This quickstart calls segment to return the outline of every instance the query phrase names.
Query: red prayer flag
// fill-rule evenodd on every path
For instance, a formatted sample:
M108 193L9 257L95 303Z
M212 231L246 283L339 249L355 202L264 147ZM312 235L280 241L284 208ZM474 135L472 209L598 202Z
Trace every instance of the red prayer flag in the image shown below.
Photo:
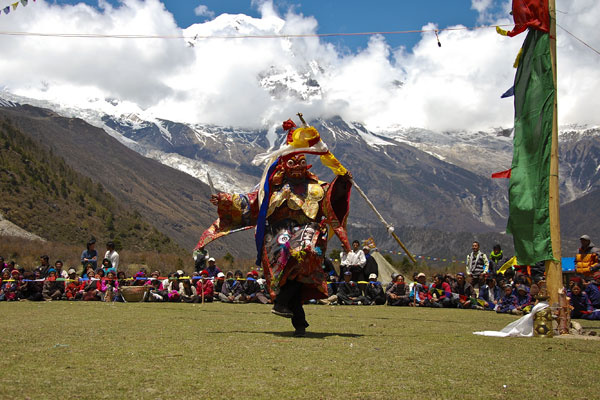
M508 36L513 37L523 32L528 28L532 28L546 32L549 32L550 28L550 17L548 0L513 0L512 9L513 17L515 24L513 30L507 33Z
M493 178L510 178L511 176L511 174L512 168L504 171L494 173L490 176Z

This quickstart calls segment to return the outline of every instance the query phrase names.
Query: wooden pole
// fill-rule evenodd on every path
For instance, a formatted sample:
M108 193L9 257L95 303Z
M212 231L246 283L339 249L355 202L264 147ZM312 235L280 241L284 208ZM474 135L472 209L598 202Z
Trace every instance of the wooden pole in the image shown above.
M554 260L547 260L545 264L546 272L547 288L551 306L557 304L559 300L559 290L563 285L562 278L560 226L559 205L558 152L558 131L557 108L557 74L556 29L556 0L549 0L550 22L550 49L552 64L554 86L555 90L554 97L550 167L549 192L549 206L550 228L551 241Z

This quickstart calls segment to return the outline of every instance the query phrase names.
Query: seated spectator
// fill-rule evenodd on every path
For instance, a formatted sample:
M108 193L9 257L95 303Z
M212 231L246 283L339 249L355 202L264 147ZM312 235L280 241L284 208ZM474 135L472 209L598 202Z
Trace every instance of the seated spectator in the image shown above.
M495 311L498 313L511 313L515 310L517 303L516 297L513 293L513 288L510 286L505 286L503 291L503 295L498 302Z
M386 296L383 289L381 282L377 281L377 274L371 273L368 278L369 280L366 286L365 291L365 296L369 301L371 305L384 305L386 302Z
M400 274L395 272L391 274L391 281L386 285L385 290L386 293L390 290L395 283L397 279L397 278ZM416 280L416 277L417 273L414 273L413 276L413 280Z
M387 304L390 306L408 306L410 302L410 291L409 286L405 283L404 276L396 273L391 275L396 277L387 291L386 290Z
M81 300L82 296L84 292L84 286L85 286L84 282L80 282L75 269L72 268L68 270L69 277L67 282L66 280L65 284L65 288L63 298L64 299L71 301L77 300Z
M210 278L207 270L202 270L200 274L202 278L198 281L196 290L201 302L212 302L214 295L214 286L212 281Z
M585 288L585 291L589 298L592 305L595 309L600 309L600 290L596 281L600 280L600 270L594 273L593 277L585 277L583 284Z
M57 260L54 265L54 269L56 270L56 278L61 278L66 279L68 278L68 274L67 271L63 270L63 263L61 260Z
M96 274L93 265L90 263L88 263L88 264L84 266L84 269L82 275L82 279L90 279L94 278Z
M528 292L527 287L522 284L517 287L516 294L516 304L515 309L511 312L517 315L526 314L530 312L533 303L531 297Z
M115 272L114 268L109 268L106 274L106 278L102 281L103 285L102 287L102 291L104 295L103 301L108 302L116 301L115 300L119 292L119 284Z
M496 285L496 281L493 277L489 276L485 280L486 284L481 287L480 292L478 298L483 301L483 309L489 310L491 311L495 309L502 295L501 289Z
M101 275L97 274L96 276L89 277L87 281L85 281L82 298L83 301L98 301L102 300L102 294L103 296L102 288ZM91 271L88 275L91 275Z
M457 307L467 309L472 307L476 303L476 299L475 292L471 284L466 281L465 273L460 272L456 274L456 282L452 288L452 292L458 295Z
M268 304L268 300L262 292L260 286L257 282L254 276L253 272L247 272L246 280L243 285L243 294L240 299L243 302L249 303L252 302L256 302L264 304Z
M214 283L214 300L220 300L219 295L219 293L221 293L223 285L225 281L225 275L223 272L219 272Z
M146 273L145 269L143 269L134 274L134 278L133 276L132 286L145 286L148 281L147 276L146 278Z
M164 283L161 279L160 281L160 272L158 271L153 271L150 275L150 277L145 281L144 285L147 286L153 286L153 281L155 280L159 280L161 283L161 289L162 291L164 287Z
M101 267L105 272L106 275L109 269L113 269L113 266L111 260L107 258L102 259L102 263Z
M42 278L46 278L48 274L48 271L51 267L49 263L49 256L47 255L43 255L41 256L40 257L40 266L37 267L34 271L35 274L35 270L36 271L40 273L40 277Z
M5 267L2 271L2 277L0 285L0 301L14 301L18 300L17 295L17 283L12 277L9 269Z
M592 305L586 293L582 289L581 281L575 281L573 277L572 280L571 291L567 294L570 299L570 304L572 307L571 318L576 319L600 320L600 310L595 310Z
M166 288L167 294L167 301L172 302L181 302L180 295L180 290L182 285L179 279L179 273L170 273L168 279Z
M131 286L132 282L132 281L127 279L125 272L121 270L117 272L117 277L119 284L119 288L121 288L127 286Z
M232 271L228 271L226 275L226 279L222 287L222 291L219 295L221 302L229 303L233 303L239 300L242 294L243 290L243 286L242 282L235 279Z
M426 281L426 275L423 273L418 273L416 276L416 280L413 285L410 293L410 297L411 301L409 305L414 306L427 307L431 305L432 298L429 290L429 286Z
M48 275L44 283L42 293L45 301L59 300L62 298L64 289L64 281L57 281L56 271L53 267L48 270Z
M43 282L39 281L35 281L40 275L40 271L34 272L24 272L23 279L17 289L17 296L19 300L26 301L43 301L44 299L42 294L43 286Z
M349 269L344 272L344 282L340 283L339 285L337 294L338 298L338 304L343 305L369 305L370 301L366 297L362 295L361 291L357 283L351 280L352 273Z
M443 307L448 308L456 306L453 299L450 285L444 280L444 276L441 274L437 274L434 278L434 283L431 285L430 292L432 296L430 306L438 308Z
M327 278L327 282L328 297L325 299L319 299L318 302L319 304L328 305L333 304L337 304L337 300L338 300L337 296L338 282L338 276L334 274L330 274Z
M150 284L145 296L145 301L152 302L163 302L168 298L168 294L163 285L163 282L159 279L157 278L149 280Z
M196 288L189 279L183 279L180 283L179 295L182 301L186 303L198 303L199 299Z

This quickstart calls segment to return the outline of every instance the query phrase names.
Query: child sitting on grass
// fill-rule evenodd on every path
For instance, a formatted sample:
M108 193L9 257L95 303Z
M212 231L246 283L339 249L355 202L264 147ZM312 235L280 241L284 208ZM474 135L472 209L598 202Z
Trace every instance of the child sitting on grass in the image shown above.
M513 289L510 285L505 286L503 291L503 295L498 302L495 311L498 313L510 313L516 308L517 300L515 295L513 295Z

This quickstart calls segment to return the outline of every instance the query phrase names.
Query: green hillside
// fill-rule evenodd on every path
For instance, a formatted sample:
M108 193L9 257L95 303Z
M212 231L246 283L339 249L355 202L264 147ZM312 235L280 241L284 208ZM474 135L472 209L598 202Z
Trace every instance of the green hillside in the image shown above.
M5 218L25 229L48 240L71 244L83 244L92 236L101 242L112 240L120 247L136 250L155 250L159 252L182 252L181 248L168 237L158 231L143 219L138 212L119 203L101 184L79 174L67 165L63 159L48 151L21 132L6 119L0 122L0 189L2 196L0 203L0 211ZM80 157L102 157L91 152Z

